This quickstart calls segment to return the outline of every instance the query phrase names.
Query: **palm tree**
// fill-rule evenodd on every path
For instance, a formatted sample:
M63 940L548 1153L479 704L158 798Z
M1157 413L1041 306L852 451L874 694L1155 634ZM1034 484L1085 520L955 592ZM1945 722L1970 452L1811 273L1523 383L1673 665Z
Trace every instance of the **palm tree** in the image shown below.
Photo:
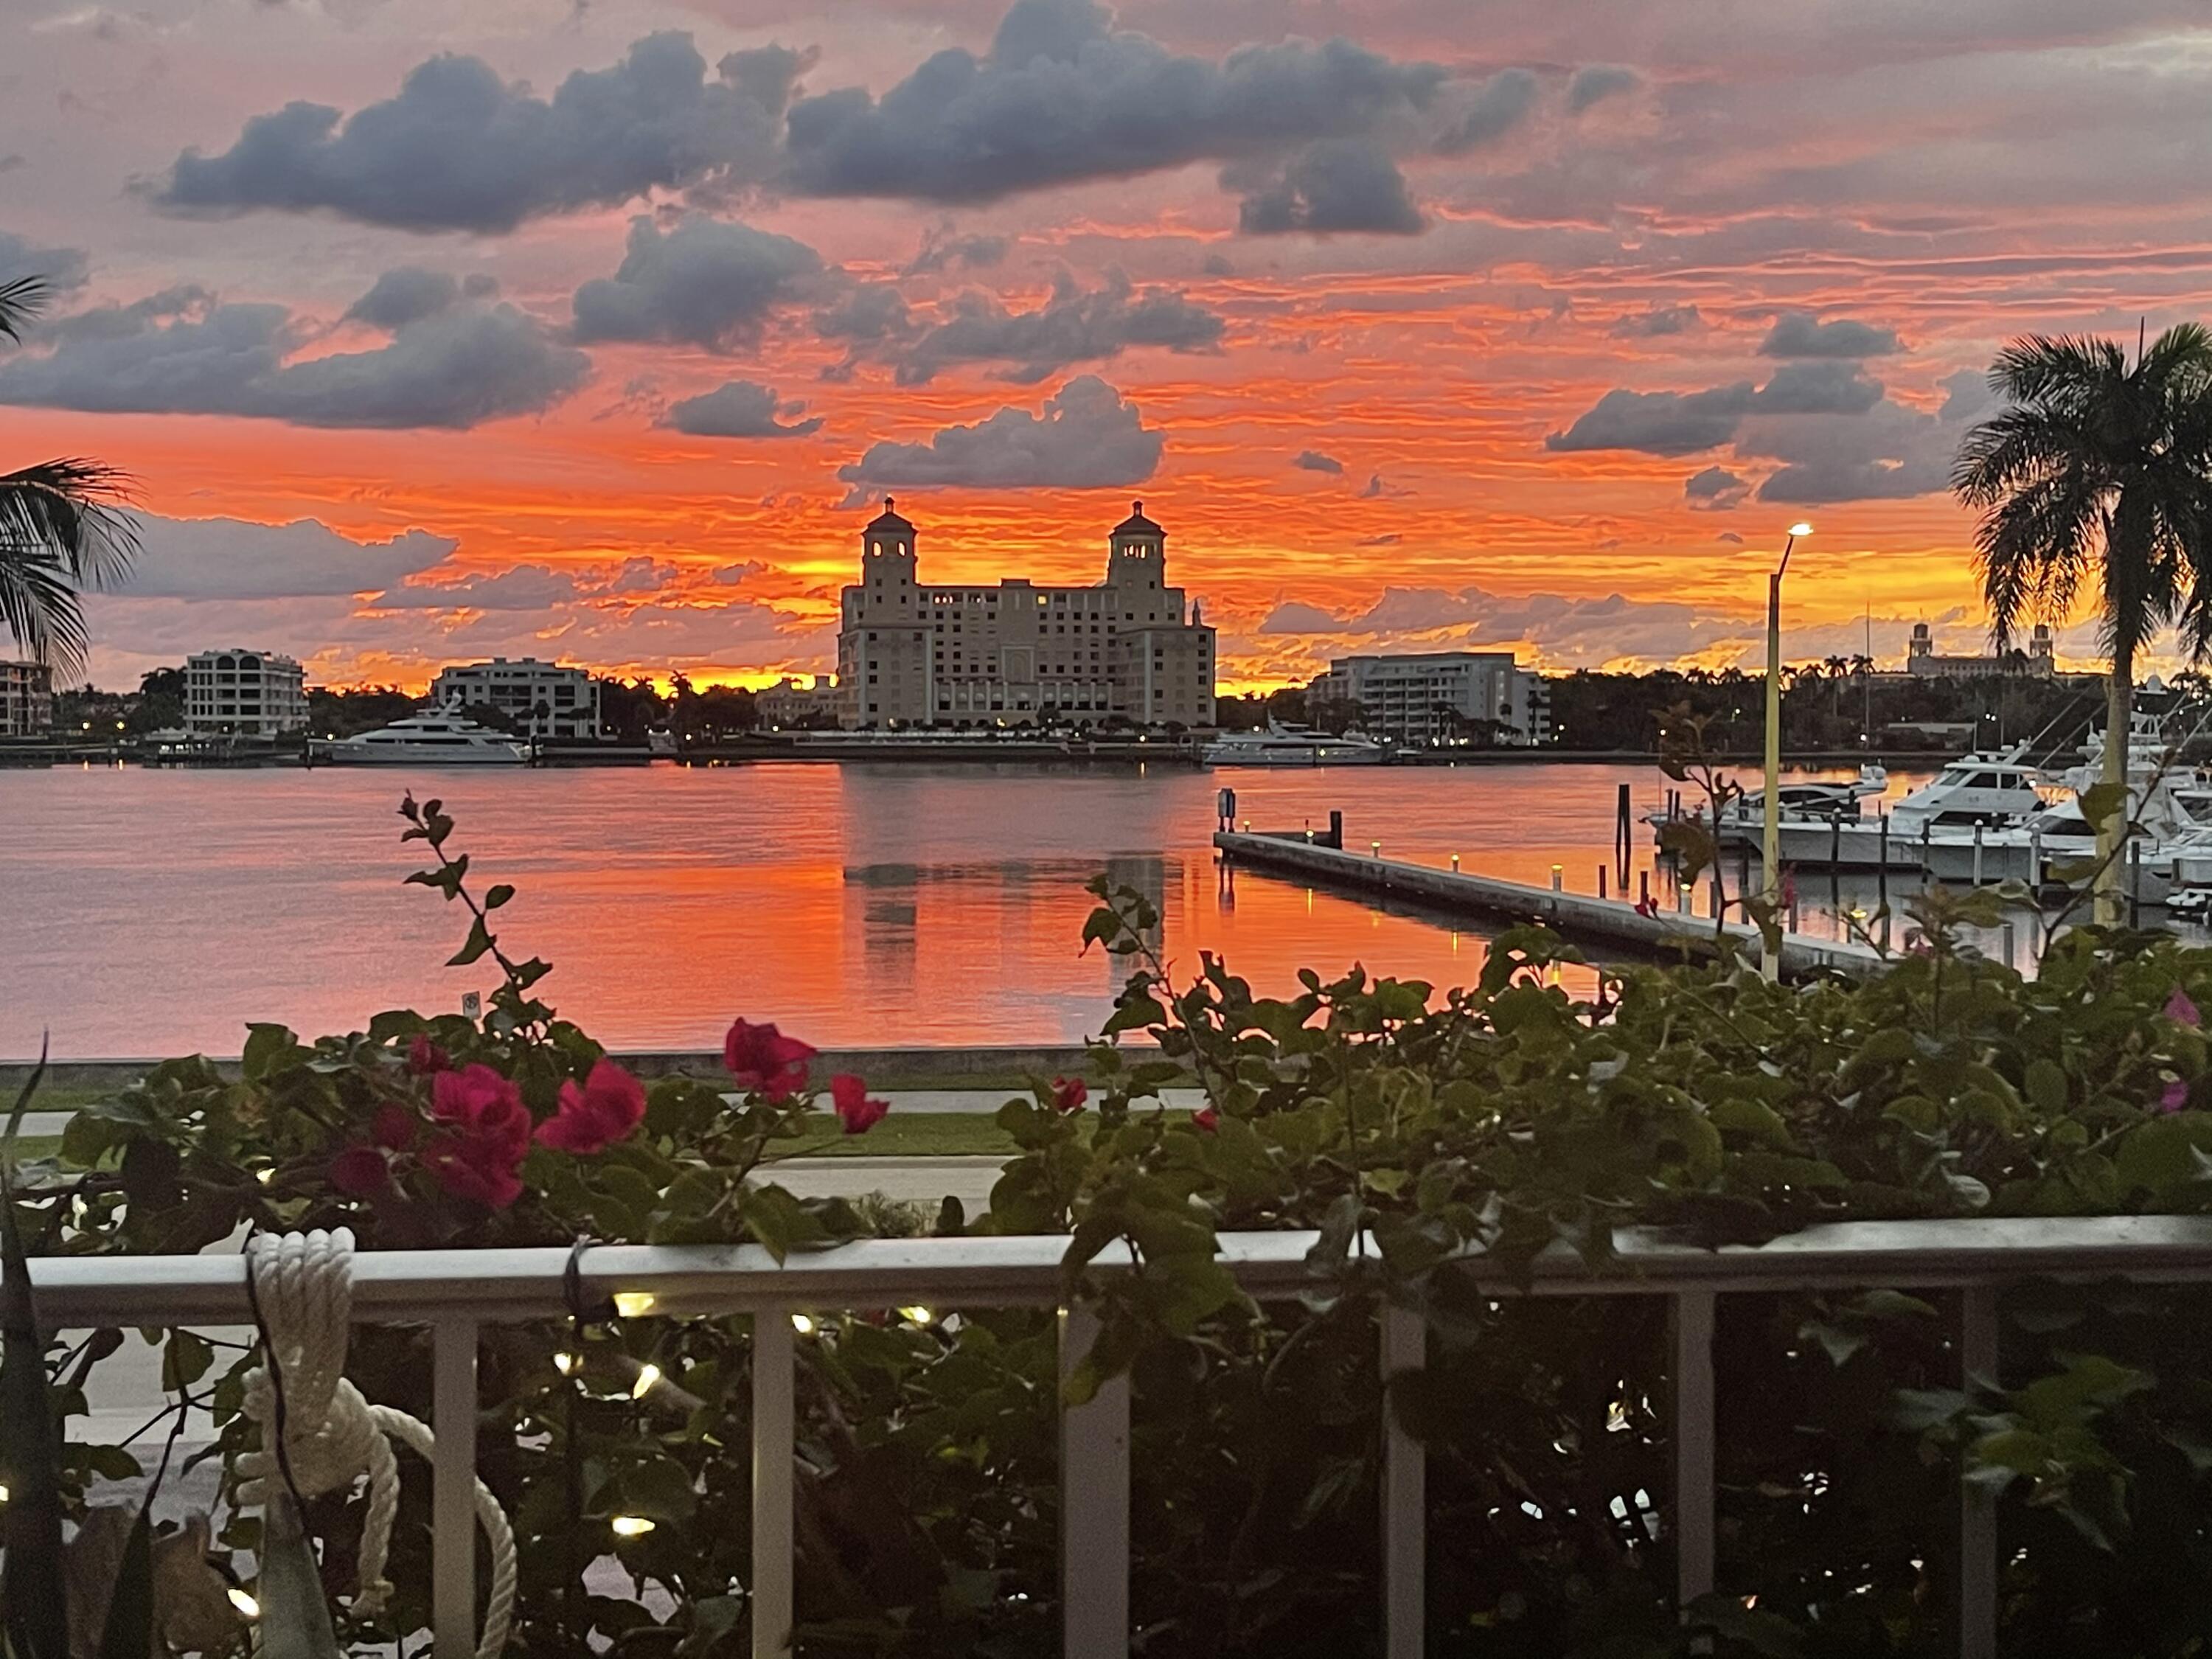
M2111 665L2103 779L2125 787L2135 660L2160 627L2179 622L2193 660L2212 647L2212 332L2190 323L2167 330L2129 366L2120 344L2100 338L2030 337L2008 345L1990 370L1990 385L2009 405L1968 434L1954 466L1952 486L1964 504L1980 511L1976 556L1998 647L2006 648L2022 620L2063 621L2094 580ZM2099 920L2117 921L2124 811L2104 817L2100 825Z
M82 589L100 587L125 575L139 546L134 520L124 508L132 481L121 471L83 458L60 458L0 475L0 621L29 654L65 679L82 669L89 643L79 596ZM20 342L21 326L40 309L47 295L43 279L29 276L0 283L0 337Z

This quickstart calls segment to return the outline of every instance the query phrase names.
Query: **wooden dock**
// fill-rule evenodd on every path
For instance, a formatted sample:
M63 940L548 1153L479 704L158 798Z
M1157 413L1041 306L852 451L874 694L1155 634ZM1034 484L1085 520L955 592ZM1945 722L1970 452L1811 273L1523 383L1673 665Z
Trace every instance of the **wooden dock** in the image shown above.
M1571 938L1625 946L1656 957L1713 951L1717 929L1735 939L1756 958L1759 930L1742 921L1726 922L1665 908L1647 915L1624 900L1573 893L1359 853L1333 845L1327 832L1262 833L1220 831L1214 836L1215 847L1234 863L1328 886L1393 896L1471 917L1542 923ZM1832 971L1860 978L1882 970L1883 958L1865 945L1784 933L1779 969L1785 978Z

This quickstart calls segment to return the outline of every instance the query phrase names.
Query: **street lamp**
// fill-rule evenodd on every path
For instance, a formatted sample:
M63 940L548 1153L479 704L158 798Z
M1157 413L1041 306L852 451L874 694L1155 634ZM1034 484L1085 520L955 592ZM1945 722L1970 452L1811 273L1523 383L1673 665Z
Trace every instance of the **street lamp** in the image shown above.
M1780 602L1782 584L1796 539L1813 533L1811 524L1801 521L1790 526L1782 558L1770 578L1767 619L1766 717L1765 736L1765 777L1763 799L1762 878L1765 898L1770 906L1778 901L1780 890L1778 863L1779 832L1778 793L1780 761ZM1778 978L1779 951L1769 951L1765 954L1764 970L1770 980Z

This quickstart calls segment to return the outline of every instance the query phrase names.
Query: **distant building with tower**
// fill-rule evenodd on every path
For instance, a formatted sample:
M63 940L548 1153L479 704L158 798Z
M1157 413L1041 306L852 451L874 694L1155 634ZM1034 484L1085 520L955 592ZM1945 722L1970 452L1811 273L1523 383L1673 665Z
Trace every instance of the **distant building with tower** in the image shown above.
M1984 655L1942 655L1936 653L1929 624L1923 621L1914 624L1908 644L1905 674L1914 678L2052 678L2056 672L2053 638L2047 624L2035 623L2026 651Z
M836 724L839 708L838 691L830 676L813 675L811 685L794 677L786 677L775 685L761 690L756 695L756 711L761 725L780 728L799 728L823 723Z
M1018 577L981 586L926 586L917 582L916 528L886 496L884 510L864 530L860 581L842 589L837 681L841 723L849 728L1001 726L1060 721L1093 726L1117 718L1139 726L1211 726L1214 720L1215 633L1181 590L1165 584L1164 528L1144 514L1140 501L1109 535L1105 577L1091 586L1041 586Z

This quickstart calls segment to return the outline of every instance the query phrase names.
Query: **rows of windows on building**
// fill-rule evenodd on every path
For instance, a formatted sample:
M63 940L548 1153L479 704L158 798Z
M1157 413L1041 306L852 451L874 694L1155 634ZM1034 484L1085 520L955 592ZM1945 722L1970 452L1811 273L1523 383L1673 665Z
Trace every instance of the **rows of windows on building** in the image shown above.
M851 728L996 726L1058 722L1087 726L1116 720L1142 726L1201 727L1213 725L1216 641L1197 604L1165 582L1165 531L1135 503L1131 514L1109 532L1103 580L1091 586L1041 586L1018 577L985 586L935 586L918 581L917 529L886 497L883 512L862 532L860 580L842 590L837 678L840 722Z
M304 729L308 718L302 666L296 659L281 653L234 647L195 653L185 662L185 731L194 736L272 738Z
M598 682L588 671L528 658L514 659L496 657L489 661L445 668L432 683L428 701L433 708L455 713L488 709L505 717L519 733L542 740L592 740L600 736L600 689Z
M1424 746L1541 744L1550 737L1549 692L1542 675L1520 666L1510 652L1443 652L1437 653L1359 655L1335 659L1308 688L1309 706L1317 711L1333 706L1346 709L1366 734L1401 744Z

